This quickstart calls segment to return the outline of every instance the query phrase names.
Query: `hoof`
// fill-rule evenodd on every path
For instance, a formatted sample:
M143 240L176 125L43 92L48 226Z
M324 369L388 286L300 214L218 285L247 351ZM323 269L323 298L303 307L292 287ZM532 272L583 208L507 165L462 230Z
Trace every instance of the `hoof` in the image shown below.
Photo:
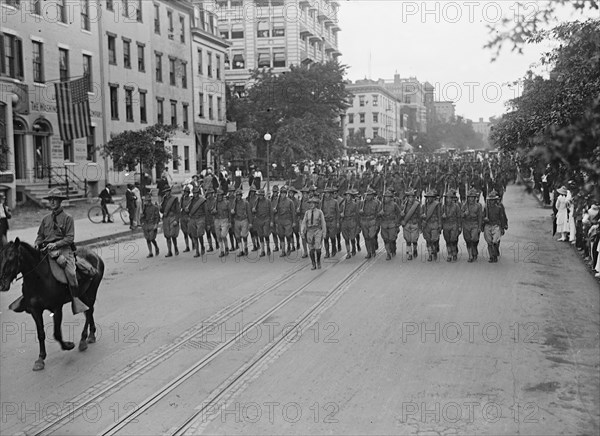
M62 349L66 351L71 350L75 347L75 344L72 342L65 341L63 345L62 344Z
M88 346L88 344L85 339L84 341L83 338L79 343L78 350L81 352L87 350Z
M33 367L33 371L39 371L44 369L45 365L44 360L40 359L39 359L37 360L36 360Z
M87 339L87 343L89 344L94 343L96 342L96 338L95 335L90 335Z

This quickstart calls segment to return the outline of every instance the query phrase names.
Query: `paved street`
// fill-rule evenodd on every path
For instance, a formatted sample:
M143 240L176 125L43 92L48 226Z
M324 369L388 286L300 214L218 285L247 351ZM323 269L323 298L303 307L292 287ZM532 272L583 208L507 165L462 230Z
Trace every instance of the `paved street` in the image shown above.
M86 351L62 351L52 339L52 320L47 313L48 355L44 372L30 371L38 353L34 322L29 315L13 313L6 308L20 293L19 282L0 298L0 395L2 399L0 434L306 434L591 434L600 432L599 287L571 246L552 240L550 214L520 187L510 185L504 199L510 227L502 241L500 262L490 265L482 236L478 263L467 263L462 237L458 263L427 263L423 243L418 260L406 261L400 236L397 257L388 263L380 252L376 260L364 261L364 251L348 261L341 255L325 261L322 270L311 272L308 259L277 257L219 258L213 253L199 260L184 252L176 258L146 258L145 241L138 239L98 249L107 265L95 309L99 340ZM66 340L78 341L83 321L66 306L62 330Z

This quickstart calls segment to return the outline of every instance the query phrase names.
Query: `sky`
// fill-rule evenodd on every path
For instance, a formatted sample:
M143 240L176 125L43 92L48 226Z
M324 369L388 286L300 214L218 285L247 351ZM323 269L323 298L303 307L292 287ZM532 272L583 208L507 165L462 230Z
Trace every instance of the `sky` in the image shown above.
M366 78L392 80L396 72L402 77L416 76L418 80L430 82L436 89L436 100L450 100L455 102L457 114L478 122L480 117L486 121L492 116L499 116L506 111L505 102L519 95L522 87L513 83L523 77L529 68L540 74L547 74L547 67L540 65L540 55L553 47L549 43L525 46L524 54L512 53L508 47L503 49L498 60L492 63L493 51L482 47L491 39L486 25L497 23L504 17L514 20L526 18L535 10L544 6L547 2L540 2L485 1L340 0L340 9L338 15L340 30L338 37L341 63L348 66L347 78L353 81ZM585 19L593 13L584 14L564 8L557 13L560 20Z

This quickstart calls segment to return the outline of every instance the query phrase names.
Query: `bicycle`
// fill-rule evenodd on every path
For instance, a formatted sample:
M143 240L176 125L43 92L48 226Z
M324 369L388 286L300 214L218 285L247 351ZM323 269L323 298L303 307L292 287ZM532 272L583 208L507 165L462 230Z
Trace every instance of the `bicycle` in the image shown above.
M118 213L124 224L130 224L128 210L123 206L122 202L119 202L117 207L111 212L110 209L111 204L107 204L107 208L109 212L108 219L112 219L113 216ZM88 211L88 217L91 222L97 224L102 222L104 218L104 214L100 205L93 205Z

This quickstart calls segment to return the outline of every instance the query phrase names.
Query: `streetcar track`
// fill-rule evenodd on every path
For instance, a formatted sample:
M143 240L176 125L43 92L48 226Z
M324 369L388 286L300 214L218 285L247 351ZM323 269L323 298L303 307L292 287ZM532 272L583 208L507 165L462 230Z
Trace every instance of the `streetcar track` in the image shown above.
M180 349L186 349L188 344L193 343L193 339L200 335L206 335L208 330L217 324L221 324L289 281L300 272L307 268L309 264L304 264L290 272L286 277L274 279L266 288L247 297L243 297L187 330L170 344L152 352L138 359L116 375L85 390L81 394L70 401L65 401L66 406L57 414L44 417L23 430L18 434L35 435L48 434L50 430L55 431L83 413L85 408L97 401L103 401L109 396L117 392L141 375L157 366L175 354ZM331 265L335 266L341 259Z
M122 417L100 433L103 436L110 436L115 434L124 428L143 413L145 412L215 359L222 353L232 346L239 338L271 316L301 293L309 286L323 275L330 268L326 268L318 273L311 279L300 286L291 294L273 306L265 312L230 339L223 343L174 379L155 392ZM350 281L369 266L375 263L368 260L363 260L354 270L343 279L322 299L317 303L303 319L305 319L312 313L327 302L342 288L344 284ZM286 335L269 348L269 351L287 337ZM258 360L261 361L268 355L268 351ZM344 260L344 257L335 263L334 266ZM251 368L247 368L244 372L248 372ZM257 365L255 361L252 366ZM196 412L194 416L199 415ZM189 418L186 423L190 421Z

